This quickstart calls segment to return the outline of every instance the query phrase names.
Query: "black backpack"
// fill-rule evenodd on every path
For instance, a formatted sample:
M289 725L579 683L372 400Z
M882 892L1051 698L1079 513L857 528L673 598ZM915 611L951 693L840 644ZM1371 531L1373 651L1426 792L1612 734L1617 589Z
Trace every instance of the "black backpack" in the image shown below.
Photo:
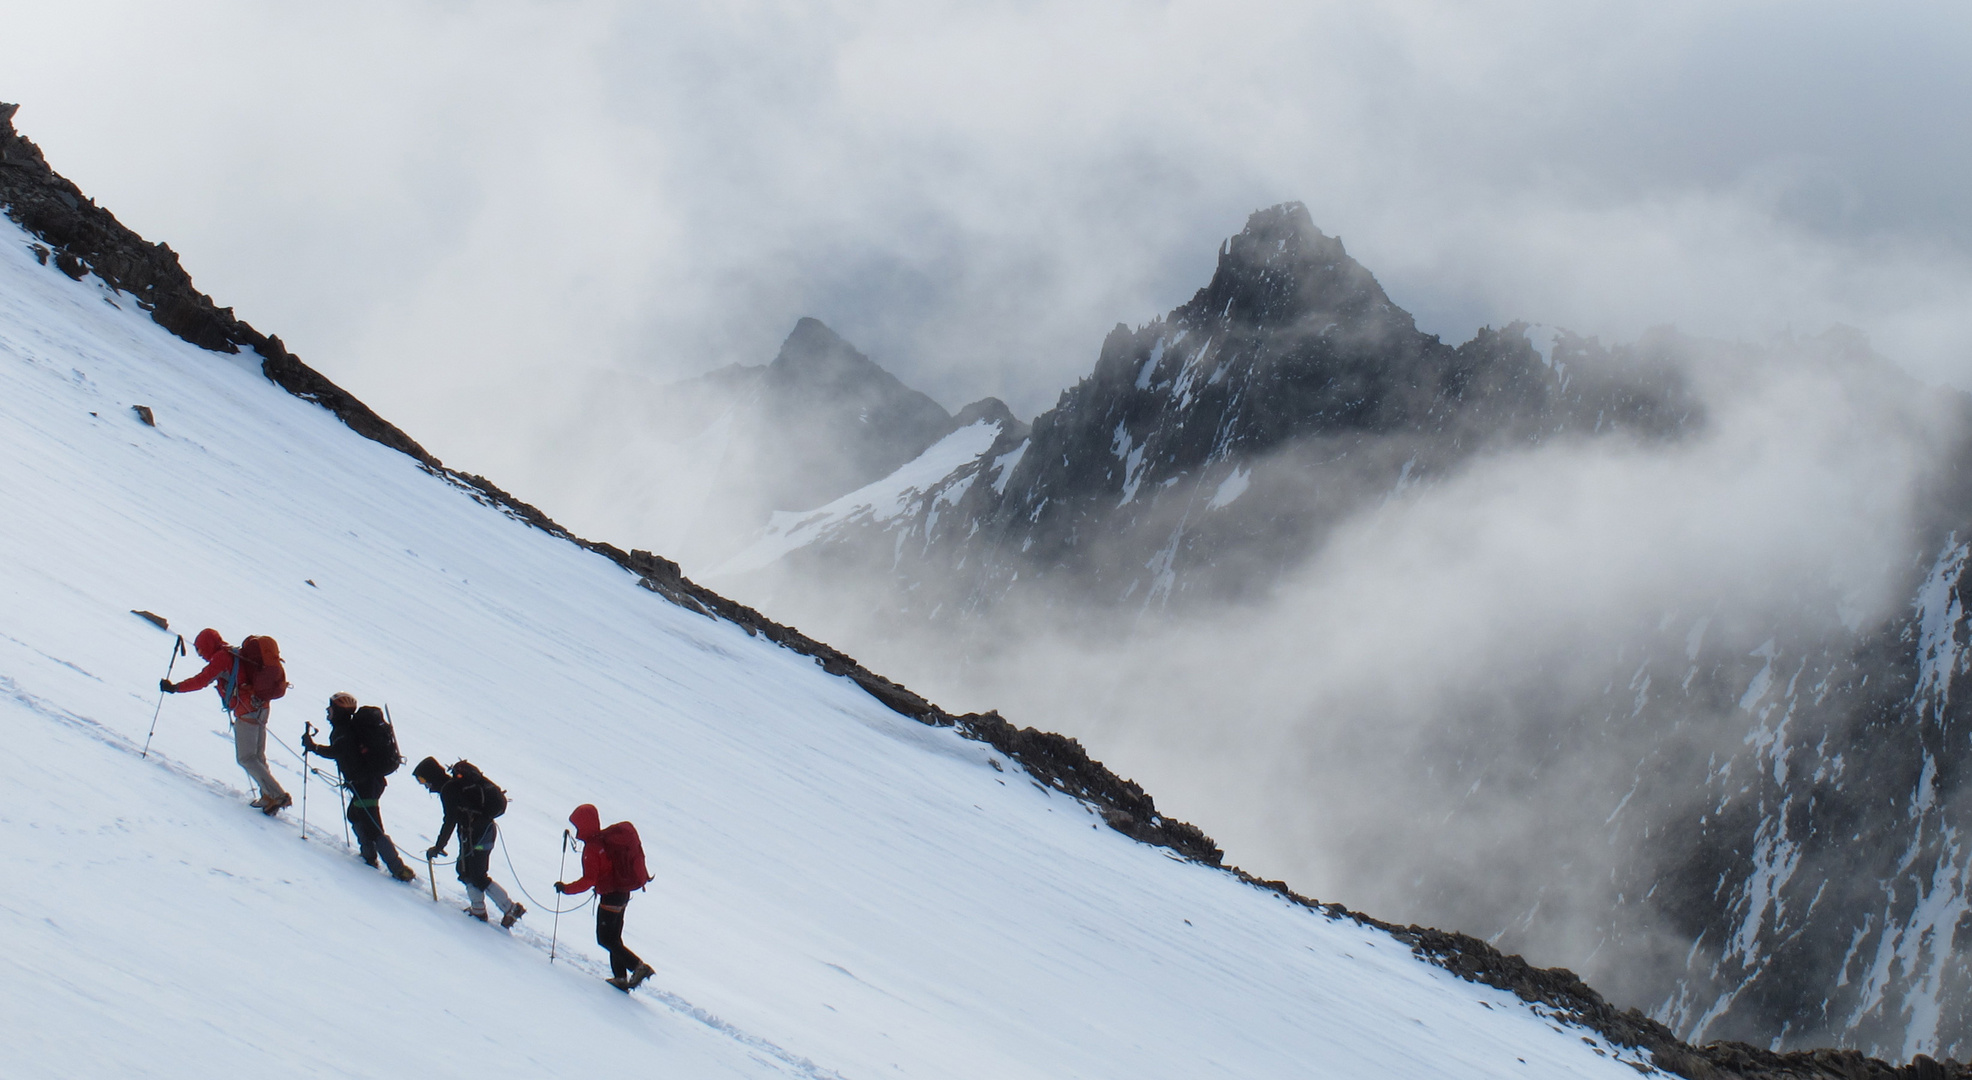
M364 764L377 776L387 776L395 772L404 762L396 740L393 727L383 710L373 706L363 706L354 713L358 745L363 753Z
M499 818L507 808L507 796L503 789L491 781L471 762L463 759L453 765L451 771L454 776L468 781L465 791L461 793L465 808L487 819Z

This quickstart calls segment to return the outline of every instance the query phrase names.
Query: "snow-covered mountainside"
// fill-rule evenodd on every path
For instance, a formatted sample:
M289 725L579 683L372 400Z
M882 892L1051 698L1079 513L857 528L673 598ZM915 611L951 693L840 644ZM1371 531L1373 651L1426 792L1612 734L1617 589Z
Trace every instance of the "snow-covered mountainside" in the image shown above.
M0 639L5 942L0 983L8 1075L548 1075L1049 1077L1082 1076L1628 1077L1652 1071L1645 1052L1608 1038L1627 1030L1688 1073L1748 1059L1740 1049L1695 1056L1637 1018L1618 1017L1564 973L1526 971L1467 938L1387 927L1311 905L1126 831L1163 836L1120 808L1135 796L1080 793L1108 780L1063 741L986 717L948 718L837 654L694 587L654 557L577 543L481 480L450 472L272 343L224 351L252 335L50 174L0 106L0 193L15 224L0 225L0 564L6 599ZM289 752L302 726L339 689L391 707L406 756L470 757L511 793L494 873L533 909L510 935L464 918L455 881L396 883L363 866L343 843L334 794ZM222 717L209 693L164 700L148 756L141 754L174 638L131 612L162 612L176 631L268 632L281 640L293 689L273 709L274 767L305 801L277 819L248 811ZM655 880L630 906L628 938L659 974L629 997L603 986L587 908L552 915L567 810L584 801L641 826ZM386 825L407 852L425 847L439 812L402 772L382 802ZM1525 998L1453 973L1521 982ZM1556 1014L1592 1012L1593 1031Z
M1525 949L1563 937L1561 895L1590 895L1591 926L1570 924L1574 963L1595 971L1682 1035L1794 1047L1835 1040L1890 1057L1972 1054L1972 852L1964 842L1972 638L1965 602L1972 540L1972 454L1962 442L1963 395L1910 390L1911 403L1959 416L1960 442L1922 467L1913 532L1886 572L1898 597L1887 617L1860 619L1824 581L1803 576L1782 608L1671 603L1613 634L1610 649L1539 655L1451 705L1403 778L1423 808L1378 836L1394 845L1457 815L1494 821L1509 803L1600 823L1608 879L1584 882L1568 847L1528 851L1538 834L1496 833L1462 858L1398 863L1413 911ZM1666 333L1615 349L1556 330L1514 324L1453 348L1418 332L1366 271L1292 205L1259 212L1224 248L1211 284L1166 318L1109 335L1094 371L1026 432L1007 431L963 461L948 444L817 516L787 518L713 579L746 595L772 596L776 574L885 590L858 627L901 636L937 627L960 657L1003 624L983 616L1017 601L1067 623L1261 596L1340 526L1489 452L1612 438L1670 450L1705 433L1708 413L1678 359L1714 347ZM1794 347L1788 360L1864 387L1900 379L1838 332ZM1535 870L1495 881L1478 901L1473 878L1506 861ZM1585 794L1559 777L1608 774L1621 781Z

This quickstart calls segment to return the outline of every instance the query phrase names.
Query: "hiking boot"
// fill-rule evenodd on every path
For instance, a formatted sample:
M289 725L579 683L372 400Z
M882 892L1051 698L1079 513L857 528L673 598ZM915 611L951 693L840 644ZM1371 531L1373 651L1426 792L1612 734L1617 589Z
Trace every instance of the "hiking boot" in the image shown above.
M526 908L520 902L514 902L503 915L500 926L504 929L511 929L519 919L526 915Z
M265 810L272 798L263 794L250 801L249 806L255 809Z
M630 976L613 976L604 980L611 986L626 993L630 990L629 980Z
M397 880L401 882L409 882L414 881L416 876L412 870L406 866L399 866L396 870L392 871L392 876Z
M653 968L646 963L640 963L638 967L627 977L624 984L621 988L626 991L633 989L655 973Z
M277 813L282 809L293 804L293 797L285 792L267 800L262 807L262 812L270 816Z
M486 912L483 908L469 908L463 909L464 913L481 922L484 923L490 921Z

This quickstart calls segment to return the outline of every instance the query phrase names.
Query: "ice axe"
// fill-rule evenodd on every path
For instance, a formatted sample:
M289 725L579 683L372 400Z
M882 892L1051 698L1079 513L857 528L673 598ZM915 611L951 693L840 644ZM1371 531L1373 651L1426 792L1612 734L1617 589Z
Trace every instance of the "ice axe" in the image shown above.
M175 641L163 682L169 682L177 658L186 654L182 635L175 635ZM143 751L140 757L147 760L149 746L154 735L166 691L161 688L160 695Z
M428 872L427 876L430 885L434 903L438 903L439 899L436 887L435 872L432 857L428 850L426 855Z

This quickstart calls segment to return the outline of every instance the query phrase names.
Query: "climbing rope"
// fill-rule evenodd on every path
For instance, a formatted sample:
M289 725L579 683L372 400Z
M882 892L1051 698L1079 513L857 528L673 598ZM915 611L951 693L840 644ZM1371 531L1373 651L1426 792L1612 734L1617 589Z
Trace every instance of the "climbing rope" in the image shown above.
M266 734L298 761L302 763L302 768L309 768L305 756L298 752L273 732L270 724Z
M499 841L503 855L513 876L516 885L527 899L536 905L537 909L544 909L553 914L567 913L580 910L594 901L594 895L569 908L559 908L544 904L532 896L525 888L522 877L512 862L510 854L504 840L504 830L499 834Z

